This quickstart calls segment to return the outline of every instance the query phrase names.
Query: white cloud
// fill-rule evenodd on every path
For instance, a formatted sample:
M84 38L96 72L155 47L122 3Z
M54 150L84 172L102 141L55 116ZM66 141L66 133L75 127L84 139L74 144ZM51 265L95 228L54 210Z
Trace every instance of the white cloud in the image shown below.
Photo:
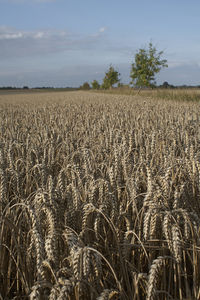
M44 37L44 32L38 31L40 32L38 32L33 36L37 39L39 39Z
M99 30L100 33L102 33L106 31L107 29L107 27L101 27Z
M70 33L66 30L34 30L36 31L19 30L15 28L3 26L0 26L0 55L1 59L14 58L29 56L42 55L47 55L50 53L58 53L75 50L80 51L91 50L96 49L98 43L102 41L103 36L99 31L98 34L84 36Z
M1 34L0 32L0 40L6 39L4 40L13 39L18 39L23 37L23 33L19 32L17 33L9 33Z
M19 40L25 38L23 39L31 38L36 39L44 37L48 32L36 31L20 31L14 28L4 26L0 26L0 40L13 40L11 39Z
M55 2L59 0L32 0L33 2L44 3L51 2Z
M55 2L60 0L0 0L0 3L11 3L16 4L31 3L35 3L33 2L38 3L50 3Z
M93 37L96 37L97 38L101 36L107 29L107 27L102 27L100 28L99 28L98 32L94 33L89 36Z

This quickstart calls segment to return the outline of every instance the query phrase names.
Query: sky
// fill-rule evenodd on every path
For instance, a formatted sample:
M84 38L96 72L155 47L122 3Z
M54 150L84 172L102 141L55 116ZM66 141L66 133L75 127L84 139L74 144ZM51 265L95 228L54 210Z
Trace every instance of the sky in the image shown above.
M111 63L121 75L121 82L129 84L131 66L138 49L147 47L151 41L158 51L164 51L162 58L168 60L168 68L163 69L156 77L157 84L161 84L165 81L171 84L178 85L186 84L191 85L200 85L200 0L170 0L166 1L160 0L123 0L18 0L0 0L0 86L37 87L47 86L62 87L78 87L86 81L90 82L95 79L101 82Z

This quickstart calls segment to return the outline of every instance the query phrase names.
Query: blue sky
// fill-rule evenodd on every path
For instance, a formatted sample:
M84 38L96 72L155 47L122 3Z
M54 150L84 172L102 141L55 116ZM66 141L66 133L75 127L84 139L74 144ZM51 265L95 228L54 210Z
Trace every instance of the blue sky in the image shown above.
M157 83L161 84L164 80L176 85L185 84L200 85L200 37L199 33L200 25L200 0L170 0L166 1L158 0L151 1L147 0L127 0L121 1L115 0L70 0L0 0L0 86L22 86L27 85L31 87L38 86L78 86L86 81L90 82L94 79L101 81L111 62L121 74L121 81L127 84L130 80L130 68L137 50L142 47L146 47L151 40L159 51L164 50L163 58L167 59L169 67L161 71L157 77Z

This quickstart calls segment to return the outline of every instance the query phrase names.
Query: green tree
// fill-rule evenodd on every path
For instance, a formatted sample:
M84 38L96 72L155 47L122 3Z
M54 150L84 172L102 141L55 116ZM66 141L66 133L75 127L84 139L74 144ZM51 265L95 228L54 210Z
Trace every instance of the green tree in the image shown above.
M139 49L135 56L135 61L132 65L130 76L132 80L131 83L132 84L137 87L154 87L156 83L155 80L155 75L164 67L168 67L167 62L167 60L161 58L163 51L157 52L156 46L155 48L152 43L149 43L149 45L148 49Z
M164 83L163 81L162 87L166 89L166 88L170 88L170 86L168 82L166 80Z
M119 82L119 78L120 74L118 71L117 72L111 64L108 70L105 74L105 76L103 80L102 88L105 89L112 88L114 84L118 83Z
M82 90L89 90L91 88L88 82L84 82L86 83L83 83L82 87L81 85L80 88Z
M100 85L97 80L93 80L92 84L91 82L92 88L93 89L94 89L98 90L100 87Z
M124 84L119 82L117 86L119 88L123 88Z

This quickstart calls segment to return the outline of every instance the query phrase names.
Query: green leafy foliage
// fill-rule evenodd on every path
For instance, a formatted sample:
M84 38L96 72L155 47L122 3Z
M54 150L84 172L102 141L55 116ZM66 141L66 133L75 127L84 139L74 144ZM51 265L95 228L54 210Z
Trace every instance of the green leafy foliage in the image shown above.
M118 71L117 72L111 64L108 70L105 74L105 76L103 80L102 88L105 89L112 88L114 84L118 83L119 82L119 78L120 74Z
M80 88L82 90L89 90L91 88L88 82L84 82L86 83L83 83L82 87L81 85Z
M97 80L92 80L94 81L90 84L92 85L92 89L98 90L100 87L100 85Z
M152 43L149 43L149 45L148 49L139 49L135 56L135 61L132 65L130 76L132 80L131 83L132 84L137 87L154 87L156 83L155 80L155 74L156 74L164 67L168 67L167 62L167 60L161 58L163 51L157 52L156 46L155 48Z

